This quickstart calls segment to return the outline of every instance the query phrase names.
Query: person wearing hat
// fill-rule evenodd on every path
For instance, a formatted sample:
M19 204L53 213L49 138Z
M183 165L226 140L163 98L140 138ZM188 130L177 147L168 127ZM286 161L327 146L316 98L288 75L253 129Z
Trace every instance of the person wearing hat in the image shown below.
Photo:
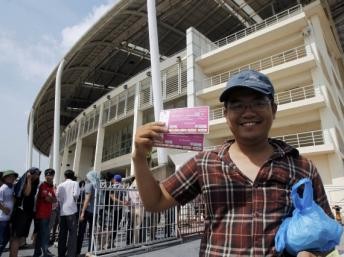
M52 204L57 201L55 194L53 185L53 181L55 173L54 169L49 168L44 171L45 180L39 187L36 199L35 225L37 226L37 235L35 243L34 257L41 256L43 252L43 257L47 257L52 256L48 249L49 243L49 224L50 218L52 211Z
M144 205L148 211L161 211L172 207L178 204L185 204L201 193L204 198L206 207L205 222L205 229L200 248L200 256L210 257L215 256L288 256L288 253L277 253L275 249L275 235L284 217L291 215L293 208L290 194L292 185L299 180L305 177L311 178L314 186L314 199L324 210L328 215L333 216L328 202L320 176L315 166L308 160L299 154L298 150L282 141L269 138L269 133L278 108L274 100L274 88L270 80L265 74L252 70L244 70L231 77L219 98L224 105L224 115L233 138L214 150L201 152L181 166L175 173L161 183L157 185L147 164L146 155L152 149L153 141L161 141L161 133L168 133L163 122L154 122L143 125L137 129L134 141L135 148L132 156L138 188ZM300 252L297 256L315 256L308 252Z
M118 174L115 174L111 179L111 186L110 184L111 189L109 193L109 201L111 206L114 206L108 209L113 209L113 222L112 227L113 233L112 237L114 242L116 239L117 231L119 227L119 225L123 217L123 208L126 204L125 199L124 200L125 196L124 188L122 184L122 176Z
M41 170L35 167L31 167L23 174L15 185L14 188L15 203L11 219L12 220L11 227L10 257L17 257L20 244L27 238L29 234L32 221L34 217L35 198L40 181L39 178L40 178Z
M86 183L84 187L84 193L83 202L81 202L80 211L79 223L77 239L77 255L80 255L82 248L84 240L84 236L86 229L88 223L88 235L92 235L93 220L93 216L95 200L95 191L97 186L100 182L98 171L92 170L86 174L86 179L87 177ZM91 249L91 236L88 236L88 253Z
M69 170L64 171L65 181L57 186L57 197L60 208L60 228L58 240L58 256L69 257L75 257L77 249L77 216L76 214L78 210L76 202L79 196L80 192L79 186L77 182L72 180L76 177L73 170Z
M13 210L14 204L13 189L13 185L15 181L18 176L18 174L12 170L7 170L2 172L2 179L3 183L0 189L0 257L3 251L9 240L10 236L10 218Z

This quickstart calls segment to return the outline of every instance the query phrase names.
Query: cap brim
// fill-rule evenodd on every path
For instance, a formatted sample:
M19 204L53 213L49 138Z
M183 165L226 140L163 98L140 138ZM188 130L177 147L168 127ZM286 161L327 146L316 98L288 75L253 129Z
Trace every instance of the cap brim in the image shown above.
M260 93L267 96L271 96L271 93L268 93L260 88L253 85L250 86L246 85L234 85L236 86L232 86L224 90L220 96L220 99L219 97L220 102L225 102L227 99L230 93L231 92L236 89L241 88L245 88L250 89L252 90Z

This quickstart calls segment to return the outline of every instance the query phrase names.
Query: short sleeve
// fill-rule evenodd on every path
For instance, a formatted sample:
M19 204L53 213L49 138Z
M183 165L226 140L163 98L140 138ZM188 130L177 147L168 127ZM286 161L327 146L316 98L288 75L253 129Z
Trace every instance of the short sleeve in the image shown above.
M201 153L194 157L188 161L178 170L172 175L163 181L162 184L168 193L179 203L183 205L192 200L201 192L199 183L198 178L199 180L198 160L202 157Z
M1 186L0 189L0 202L3 202L4 200L4 192L5 190L3 186Z
M87 183L85 186L85 194L92 194L92 184L91 183Z

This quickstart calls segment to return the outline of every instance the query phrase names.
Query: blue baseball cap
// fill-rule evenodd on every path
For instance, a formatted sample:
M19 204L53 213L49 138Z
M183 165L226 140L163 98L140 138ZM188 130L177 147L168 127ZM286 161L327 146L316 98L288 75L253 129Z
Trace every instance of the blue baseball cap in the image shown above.
M241 87L242 88L248 88L259 92L270 97L272 100L274 96L274 88L269 78L264 74L254 70L244 70L233 76L229 79L227 83L225 88L219 98L220 102L226 101L230 93L233 89Z
M122 179L121 175L120 175L117 174L113 176L113 179L117 182L121 182L122 180Z

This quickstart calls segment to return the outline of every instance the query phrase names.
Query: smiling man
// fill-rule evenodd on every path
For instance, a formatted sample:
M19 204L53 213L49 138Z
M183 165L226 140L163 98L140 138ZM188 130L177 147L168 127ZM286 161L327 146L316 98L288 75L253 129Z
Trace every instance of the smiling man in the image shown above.
M184 204L193 199L199 194L203 195L206 206L205 221L205 229L200 248L200 256L212 257L217 256L290 256L286 253L277 254L274 244L274 237L284 217L291 215L293 208L290 195L292 185L304 177L308 177L312 180L314 188L314 199L327 213L332 216L320 176L311 162L300 155L296 149L279 140L267 138L276 114L277 106L274 102L274 88L268 77L262 73L252 70L245 70L231 77L220 97L220 102L224 102L224 113L229 128L235 139L226 141L223 145L212 151L201 152L187 162L177 171L158 186L152 176L147 164L146 155L151 149L154 140L161 140L160 134L168 132L163 123L157 122L150 123L138 128L135 138L135 149L133 153L133 158L138 188L143 202L146 208L151 211L160 211L178 204ZM300 252L297 256L315 256L311 253Z

